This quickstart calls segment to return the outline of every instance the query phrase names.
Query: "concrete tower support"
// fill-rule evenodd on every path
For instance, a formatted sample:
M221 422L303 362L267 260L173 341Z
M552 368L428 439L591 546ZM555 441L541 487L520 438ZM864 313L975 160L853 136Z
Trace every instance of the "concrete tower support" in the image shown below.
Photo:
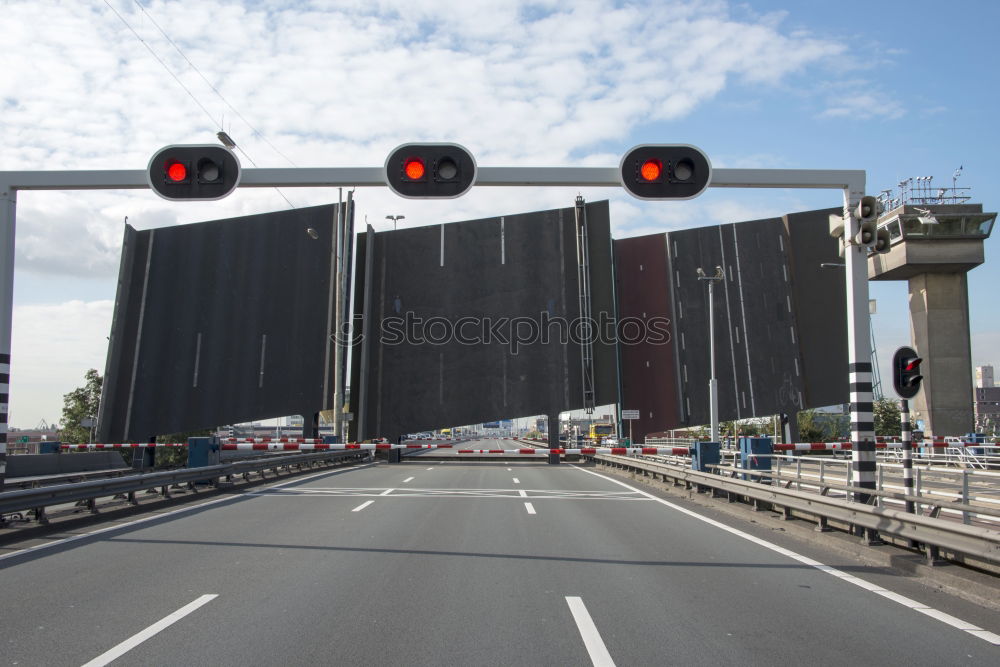
M911 325L911 339L915 348L924 360L921 367L925 382L914 400L914 408L929 426L925 434L940 436L960 435L974 430L973 404L970 398L972 391L972 376L967 278L966 273L923 273L909 278L909 301Z
M983 212L981 204L941 204L922 207L905 205L887 213L880 219L879 228L888 230L891 241L889 252L870 255L868 266L869 280L908 280L912 345L923 360L921 370L924 380L914 400L913 421L924 421L924 434L938 437L962 435L974 430L973 392L967 272L984 263L984 242L991 232L996 213Z

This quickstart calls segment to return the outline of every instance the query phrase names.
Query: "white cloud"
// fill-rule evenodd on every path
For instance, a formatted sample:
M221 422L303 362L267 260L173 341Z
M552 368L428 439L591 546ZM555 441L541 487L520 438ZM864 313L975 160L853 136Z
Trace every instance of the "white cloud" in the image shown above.
M905 116L908 111L901 101L899 96L883 84L864 79L856 79L821 82L816 88L824 93L827 99L826 108L818 115L822 118L847 118L855 120L864 120L877 119L896 120Z
M21 427L32 427L43 419L50 423L58 421L62 413L63 395L84 384L84 372L95 367L103 376L114 301L104 300L87 302L75 300L66 302L41 305L14 306L11 364L10 424Z
M144 169L151 155L162 146L178 143L213 143L220 123L260 167L289 166L271 145L298 166L377 166L398 143L446 139L468 145L481 165L615 165L638 127L679 120L714 99L733 80L753 85L755 96L812 66L841 57L843 45L802 32L782 32L782 13L734 18L728 3L717 0L648 3L602 0L561 4L551 0L443 3L438 0L363 0L289 3L272 0L241 3L224 0L144 2L148 15L130 0L109 0L131 28L103 3L13 0L3 3L5 76L0 81L0 170ZM221 202L174 204L143 191L20 192L18 197L17 270L45 274L114 278L125 219L140 229L287 208L284 199L271 189L243 189ZM407 224L427 224L569 205L579 189L478 189L461 199L444 202L401 200L379 187L359 192L359 226L367 215L379 230L387 228L386 214L405 214ZM745 213L725 204L721 196L670 207L649 206L617 191L583 190L588 200L610 197L616 235L730 220L718 217ZM22 415L28 415L24 396L37 377L54 377L46 344L16 323L14 397ZM297 206L336 201L336 190L287 190L283 193ZM94 362L80 362L53 384L57 402ZM81 350L92 350L93 330L72 331ZM149 46L196 100L150 55ZM182 51L183 57L159 31L159 25ZM213 92L213 86L238 110L238 114ZM19 309L21 323L33 316Z

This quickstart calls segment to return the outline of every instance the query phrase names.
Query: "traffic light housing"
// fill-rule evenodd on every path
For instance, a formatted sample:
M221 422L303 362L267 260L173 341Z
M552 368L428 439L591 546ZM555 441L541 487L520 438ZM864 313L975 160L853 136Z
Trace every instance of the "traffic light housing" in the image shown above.
M636 198L651 200L676 199L691 199L701 194L711 182L712 168L707 155L696 147L685 144L646 144L637 146L628 151L622 159L619 168L621 185Z
M151 188L160 196L169 200L216 200L228 196L239 184L241 176L241 166L235 155L229 148L213 144L203 145L174 145L163 148L152 157L147 169L147 179Z
M385 181L389 188L402 197L411 198L454 198L465 194L475 182L477 174L477 165L470 151L457 144L412 143L399 146L391 152L385 163Z
M863 196L856 207L853 215L858 219L859 225L858 233L855 237L856 244L867 247L872 247L876 245L877 239L877 222L880 208L877 198L870 196Z
M894 387L900 398L907 399L913 398L918 392L923 378L920 374L920 365L922 360L917 354L915 350L909 347L901 347L896 352L893 359L893 375Z

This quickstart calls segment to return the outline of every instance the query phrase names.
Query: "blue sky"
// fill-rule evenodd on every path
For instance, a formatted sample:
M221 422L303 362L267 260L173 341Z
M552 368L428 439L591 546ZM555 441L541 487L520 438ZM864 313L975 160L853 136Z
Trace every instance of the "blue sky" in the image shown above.
M997 211L997 83L994 42L1000 2L685 2L444 2L430 0L314 2L176 2L116 0L90 3L5 1L5 77L0 82L0 170L143 168L157 148L174 143L209 143L221 124L259 166L378 166L393 147L406 141L451 140L472 148L481 165L616 165L623 151L638 143L692 143L704 149L717 167L865 168L871 195L909 176L934 175L936 185L949 185L954 169L964 166L960 181L987 210ZM87 367L103 371L124 218L140 229L287 208L275 191L243 190L220 202L173 204L144 192L24 193L19 196L10 419L19 428L59 419L63 395L80 384ZM587 200L610 198L615 237L751 219L840 204L839 194L827 191L711 190L691 202L643 203L615 190L583 190ZM482 188L449 203L399 199L379 188L357 192L359 218L386 229L385 214L406 214L406 225L419 225L569 205L578 191ZM1000 279L995 237L986 243L986 264L969 273L973 364L1000 363L1000 317L993 292ZM895 348L909 342L905 283L873 283L877 347L883 369ZM337 192L286 190L284 194L297 206L335 201ZM147 50L147 44L191 92L196 102ZM223 95L223 102L184 57ZM178 55L160 29L184 52Z

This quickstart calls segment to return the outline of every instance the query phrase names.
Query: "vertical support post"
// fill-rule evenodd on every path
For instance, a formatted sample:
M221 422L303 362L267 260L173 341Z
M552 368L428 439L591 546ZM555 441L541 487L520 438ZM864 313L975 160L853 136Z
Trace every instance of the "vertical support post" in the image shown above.
M372 296L372 281L375 246L375 234L372 226L368 225L366 230L365 251L365 278L362 311L363 315L360 370L360 386L356 389L352 386L352 396L354 391L358 391L357 402L352 397L352 404L359 405L355 417L357 425L355 438L359 443L369 436L366 425L367 415L367 403L369 382L368 375L370 371L370 338L372 334L373 301Z
M715 275L707 276L702 268L697 268L698 280L708 281L709 319L710 366L710 376L709 385L711 442L719 442L718 405L718 389L715 368L714 306L714 283L724 279L722 266L716 266Z
M587 327L592 326L591 298L588 231L585 204L583 197L578 195L575 201L575 220L576 250L579 290L580 319ZM594 367L593 350L594 332L587 330L581 343L581 361L583 396L583 404L588 415L593 413L595 406Z
M719 442L718 397L718 385L716 376L715 355L714 316L714 286L715 280L708 280L709 306L709 325L710 347L710 379L709 383L710 401L710 417L711 429L710 438L711 442Z
M343 354L342 341L343 331L342 320L343 306L342 302L343 294L342 286L344 278L343 265L344 230L344 208L341 200L338 205L335 227L333 255L334 273L334 305L332 332L334 349L333 378L334 384L332 410L333 414L333 436L342 436L343 423L342 418L343 386L341 381L343 362Z
M962 491L962 504L968 506L970 502L969 497L969 468L963 468L961 472L962 476L962 483L961 487ZM968 511L962 510L962 523L968 525L970 522L970 516Z
M16 191L6 185L0 185L0 491L3 491L6 471L10 362L12 331L13 286L14 279Z
M903 471L904 491L905 495L910 496L914 495L913 447L912 436L912 429L910 419L909 403L908 399L901 399L901 432L903 459ZM905 511L910 514L915 513L915 502L908 499L905 503Z
M876 489L876 465L873 408L872 366L871 361L869 299L867 267L867 247L856 242L861 224L854 211L864 194L864 182L844 189L844 248L846 283L849 377L852 453L852 469L855 485L864 489ZM879 540L877 530L861 529L865 542L875 543ZM856 502L867 504L873 499L870 493L858 492L853 495Z
M314 412L307 415L303 415L304 421L307 416L309 417L309 421L305 422L303 429L304 431L308 430L309 435L305 437L314 439L319 437L320 429L320 416L319 412Z
M353 284L354 218L355 207L353 199L353 191L347 191L347 207L345 211L343 246L344 278L341 284L342 294L341 298L342 308L341 320L343 329L341 346L342 370L338 382L341 389L341 399L339 404L336 408L341 426L340 435L344 443L350 441L350 423L344 416L344 406L347 399L348 365L346 361L348 348L351 343L351 336L348 332L353 333L351 306L350 288Z
M558 413L548 415L548 424L547 428L548 432L548 446L550 450L560 448L559 429L559 417Z

